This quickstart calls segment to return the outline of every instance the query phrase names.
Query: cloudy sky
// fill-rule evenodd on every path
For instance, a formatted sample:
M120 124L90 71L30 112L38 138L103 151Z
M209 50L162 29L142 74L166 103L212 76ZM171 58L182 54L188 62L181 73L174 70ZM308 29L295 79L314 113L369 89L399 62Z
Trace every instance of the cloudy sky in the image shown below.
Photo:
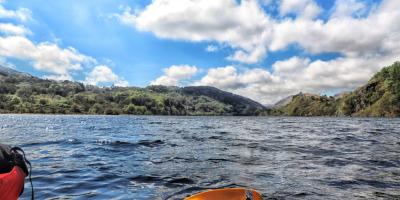
M59 0L55 1L41 0L0 0L0 64L44 78L60 80L73 80L95 85L144 86L152 84L184 86L189 85L209 85L249 97L265 104L271 104L282 98L302 91L330 95L343 91L351 90L364 83L383 66L389 65L400 58L400 0L194 0Z

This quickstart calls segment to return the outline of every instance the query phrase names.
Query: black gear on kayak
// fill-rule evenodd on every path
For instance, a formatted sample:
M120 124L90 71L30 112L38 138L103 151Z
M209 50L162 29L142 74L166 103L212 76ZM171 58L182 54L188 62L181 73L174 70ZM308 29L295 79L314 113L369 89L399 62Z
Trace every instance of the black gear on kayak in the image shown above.
M31 199L33 200L34 198L34 194L33 185L31 177L32 169L31 163L26 159L25 154L25 153L21 148L17 147L12 147L8 145L2 144L0 142L0 163L2 163L0 166L0 174L3 173L8 173L16 166L20 167L23 171L25 173L25 177L29 175L29 179L31 186L32 191L31 192ZM23 195L22 194L24 190L24 186L21 191L20 195ZM29 165L29 171L27 166L27 165Z
M253 192L250 190L246 190L246 200L253 200Z

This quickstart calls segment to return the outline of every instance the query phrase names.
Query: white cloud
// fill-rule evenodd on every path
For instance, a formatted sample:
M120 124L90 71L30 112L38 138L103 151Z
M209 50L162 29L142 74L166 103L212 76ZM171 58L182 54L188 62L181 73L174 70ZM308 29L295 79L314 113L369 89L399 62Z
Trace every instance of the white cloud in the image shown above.
M61 48L57 45L52 43L45 42L37 44L22 36L7 36L5 37L0 37L0 57L20 59L32 62L33 66L35 69L51 73L56 75L69 76L71 71L75 71L82 70L83 65L97 62L92 58L79 53L78 51L71 47L67 48Z
M239 61L241 62L250 64L251 63L255 63L261 60L265 56L266 52L267 51L265 47L261 46L257 46L249 52L242 50L238 50L232 55L227 57L228 60L235 61Z
M71 75L67 74L61 74L57 75L47 75L43 76L43 78L48 79L59 81L63 81L67 80L72 81L73 79Z
M297 72L302 70L307 67L310 62L310 59L306 59L295 56L287 60L279 61L275 62L272 66L274 73L279 74L284 76L288 74L294 74Z
M290 45L295 45L302 51L301 55L317 55L323 53L335 53L338 57L328 60L311 60L310 58L297 56L275 62L271 67L251 69L240 69L234 66L218 67L209 69L206 75L199 80L192 81L194 85L209 85L253 98L265 104L273 103L284 97L300 92L324 93L333 91L350 90L363 84L376 72L382 67L389 65L400 58L400 0L383 0L379 3L366 3L360 0L336 0L333 7L324 15L324 19L318 18L324 10L313 0L280 0L277 10L280 16L270 15L261 9L261 5L272 4L271 1L255 0L245 0L241 1L231 0L210 1L204 0L155 0L141 11L132 12L127 10L118 16L122 23L130 25L141 31L150 31L160 38L198 42L213 42L230 47L235 51L226 59L246 63L256 63L260 61L271 51L285 51ZM157 81L175 85L180 82L167 76L162 76Z
M164 71L164 75L158 78L150 83L152 85L161 85L172 86L176 86L180 85L181 81L188 79L195 75L198 71L198 68L194 66L184 65L174 65L170 67L163 70Z
M218 46L213 45L209 45L206 47L206 51L209 52L215 52L219 50Z
M390 0L384 0L379 7L373 10L363 18L342 17L349 14L343 14L344 11L340 11L341 15L333 15L329 20L325 22L321 20L293 19L287 19L275 25L273 37L270 47L271 51L281 50L292 44L297 44L308 52L315 54L321 53L332 52L340 53L345 56L366 56L376 54L386 54L392 51L392 44L397 44L400 39L400 12L396 9L400 7L400 1ZM335 9L341 9L341 5L343 1L338 1ZM336 10L332 13L337 13Z
M31 31L23 25L17 25L9 23L0 23L0 33L4 33L0 37L0 64L14 66L6 61L8 58L17 59L30 62L35 69L38 70L49 73L49 74L42 77L55 80L74 80L71 74L77 71L83 71L85 66L91 67L97 64L97 60L89 56L82 54L72 47L62 48L57 44L50 42L42 42L38 43L33 41L25 36L31 34ZM93 69L85 79L85 83L91 84L106 83L112 83L117 86L127 86L128 82L114 74L110 68L104 65L100 65L93 68ZM31 10L24 8L19 8L16 10L8 10L1 5L4 1L0 0L0 18L4 18L17 19L23 22L31 20Z
M24 35L32 33L30 31L30 30L25 27L21 25L16 25L9 23L0 23L0 32L7 35Z
M56 44L48 42L35 43L25 36L31 34L31 31L23 25L17 25L10 23L0 23L0 31L3 35L0 35L0 59L5 60L9 58L22 60L31 62L33 67L38 70L50 73L51 74L44 77L46 78L60 80L64 79L67 80L73 80L70 73L73 71L77 71L82 70L82 67L86 64L92 64L96 62L95 59L82 54L72 47L64 48L60 47ZM16 10L8 10L0 4L0 18L18 19L23 22L31 20L31 10L24 8L19 8Z
M94 85L96 85L100 83L111 83L116 86L119 86L124 87L129 85L129 83L125 80L114 73L109 67L104 65L100 65L95 67L94 68L89 74L86 78L84 82L87 84Z
M238 81L238 76L236 68L232 66L228 66L224 67L221 67L209 69L207 73L199 82L195 83L195 85L208 85L223 89L232 89L240 87L241 82L240 84Z
M359 0L336 0L331 17L332 18L353 17L351 16L359 17L367 13L367 5L363 2Z
M246 0L242 1L230 0L220 0L216 1L202 0L155 0L139 13L131 13L131 9L127 9L121 14L116 15L122 23L132 26L141 31L149 31L153 33L158 37L163 38L185 40L196 42L207 41L216 41L220 43L228 45L238 51L233 55L229 56L229 59L247 63L253 63L258 61L265 56L267 39L271 34L269 17L264 12L257 0Z
M191 77L195 74L196 74L198 70L196 67L192 66L185 65L181 65L179 66L172 66L168 68L164 69L165 75L173 78L180 79L186 79Z
M221 67L213 68L209 69L207 73L204 77L199 80L194 82L193 85L203 85L212 86L241 95L248 97L263 103L268 104L274 101L287 94L287 91L281 92L285 95L280 95L281 89L283 89L283 85L277 86L280 82L279 78L270 73L268 70L261 68L248 69L240 70L233 66L227 66L225 67Z
M305 18L312 19L316 17L321 13L322 9L316 4L314 0L282 0L281 2L280 9L280 13L283 17L284 16L288 14L295 14L299 16L300 17Z
M233 66L228 66L224 67L220 67L214 68L209 69L206 75L200 80L194 83L194 85L207 85L216 87L227 90L233 90L253 84L267 84L273 81L273 78L270 73L266 70L260 68L248 69L242 72L238 72L237 68Z
M4 1L2 2L0 2L0 18L4 18L17 19L24 22L30 20L31 18L31 12L29 9L25 8L20 8L16 10L8 10L1 5Z
M354 0L337 0L327 20L315 19L321 10L315 2L310 0L292 1L283 1L279 9L282 15L294 14L298 17L284 17L276 20L261 14L256 16L263 16L264 22L258 23L249 17L249 27L232 29L228 25L226 29L217 29L224 19L215 17L214 26L210 23L200 23L196 17L201 14L208 16L213 16L208 9L201 9L197 14L195 9L189 11L194 13L193 18L181 19L176 19L175 13L184 15L191 6L184 5L180 7L174 3L166 0L160 2L156 0L144 10L135 15L130 14L132 25L142 30L151 31L160 37L196 41L214 41L230 45L235 51L228 59L250 63L259 61L270 51L283 51L290 45L296 44L300 48L304 49L305 55L313 55L323 53L337 53L338 57L328 60L312 60L306 57L294 56L285 60L278 61L273 64L271 70L266 70L270 67L239 70L236 66L217 67L209 69L206 75L199 80L193 80L193 85L208 85L249 97L266 104L271 104L283 98L301 91L315 93L330 93L334 91L340 91L351 90L367 82L370 77L384 66L389 65L400 58L400 13L398 9L400 5L400 1L394 0L384 0L378 5L367 6L360 1ZM164 75L159 81L166 82L171 85L175 85L179 82ZM156 14L154 10L164 8L170 6L176 9L169 10L170 14L160 13ZM231 40L226 38L236 34L240 40ZM236 21L236 17L232 14L233 25L242 26ZM229 6L224 5L226 10L230 13L234 13ZM161 20L160 16L167 17L165 26ZM240 4L232 3L234 8L242 6ZM241 36L242 30L255 30L247 32ZM217 30L222 31L217 34L209 34ZM194 0L190 5L201 2ZM246 37L249 41L243 42Z
M271 17L261 9L260 1L252 0L237 1L232 0L209 1L205 0L155 0L142 10L132 13L129 8L121 14L116 14L122 23L130 25L142 31L148 31L154 33L157 37L171 39L195 41L193 42L211 41L227 45L234 49L234 54L227 56L228 60L246 63L256 63L260 61L271 51L285 50L290 44L296 44L307 52L313 54L334 52L346 56L378 54L385 54L397 46L400 36L400 12L398 12L400 1L394 0L384 0L379 4L372 4L368 6L359 0L337 0L327 20L315 19L323 11L314 0L281 0L279 10L281 17ZM296 17L286 16L293 13Z

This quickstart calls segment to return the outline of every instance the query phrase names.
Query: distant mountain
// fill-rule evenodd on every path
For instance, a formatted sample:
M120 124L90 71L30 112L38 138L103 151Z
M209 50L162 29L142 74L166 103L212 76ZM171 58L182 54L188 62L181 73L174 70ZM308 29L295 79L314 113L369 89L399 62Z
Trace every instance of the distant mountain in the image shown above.
M294 95L290 95L290 96L284 98L280 100L270 107L275 108L280 108L287 105L288 104L292 101Z
M206 96L213 99L226 104L232 105L235 112L239 114L239 115L248 113L248 112L252 113L257 111L258 110L262 110L266 108L261 104L248 98L221 90L213 87L207 86L188 86L190 87L185 87L181 89L182 91L185 95L196 96Z
M20 72L8 67L2 66L0 64L0 75L5 76L27 76L32 77L32 76L26 73L24 73Z
M199 86L183 87L150 86L145 88L131 87L100 87L85 85L78 82L45 80L25 74L9 68L0 67L0 113L43 113L66 114L126 114L149 115L258 115L265 109L262 105L250 99L211 87Z
M275 115L300 116L350 116L373 117L400 117L400 62L397 62L392 65L384 68L370 79L367 84L359 88L352 92L343 93L337 96L333 97L314 95L306 95L301 93L297 95L293 96L292 100L285 106L275 109L269 112Z

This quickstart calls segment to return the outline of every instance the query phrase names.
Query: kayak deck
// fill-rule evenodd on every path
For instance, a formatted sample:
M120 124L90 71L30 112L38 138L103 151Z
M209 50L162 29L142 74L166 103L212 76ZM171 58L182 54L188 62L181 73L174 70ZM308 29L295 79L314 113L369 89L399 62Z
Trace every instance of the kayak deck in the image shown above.
M211 190L199 193L186 198L184 199L187 200L248 200L262 200L261 196L258 192L254 190L250 190L242 188L228 188L224 189L219 189Z

